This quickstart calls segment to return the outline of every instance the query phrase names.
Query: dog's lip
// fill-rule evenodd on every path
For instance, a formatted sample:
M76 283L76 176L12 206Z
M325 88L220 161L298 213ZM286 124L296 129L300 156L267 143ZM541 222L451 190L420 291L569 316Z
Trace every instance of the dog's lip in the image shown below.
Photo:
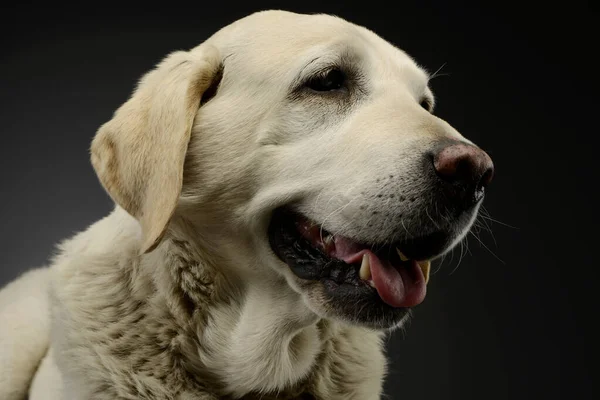
M374 292L381 301L394 308L407 308L418 304L424 299L426 291L426 282L430 265L428 261L420 263L403 258L395 247L364 244L346 237L333 235L322 229L302 214L291 210L286 206L273 211L268 234L271 247L276 256L287 265L298 278L309 281L333 282L334 286L328 285L330 291L338 285L353 287L356 295L366 296Z
M359 278L377 291L381 299L390 306L398 308L403 307L410 307L420 304L425 298L430 266L430 262L426 260L419 262L406 258L397 247L386 248L389 255L381 251L376 252L373 246L361 243L345 237L331 234L301 214L295 216L295 224L298 230L312 245L320 250L329 257L341 260L350 265L360 265Z
M313 221L310 220L301 214L297 213L295 223L299 232L310 242L331 258L341 259L348 264L361 264L361 279L368 281L370 280L370 274L367 267L371 265L371 258L376 257L390 259L390 254L381 254L387 251L395 252L393 259L398 264L405 264L408 262L416 262L421 269L427 284L431 260L428 259L416 260L406 256L400 248L401 244L397 243L393 245L382 247L379 251L373 250L379 246L365 244L340 235L333 235ZM364 258L368 255L368 259Z

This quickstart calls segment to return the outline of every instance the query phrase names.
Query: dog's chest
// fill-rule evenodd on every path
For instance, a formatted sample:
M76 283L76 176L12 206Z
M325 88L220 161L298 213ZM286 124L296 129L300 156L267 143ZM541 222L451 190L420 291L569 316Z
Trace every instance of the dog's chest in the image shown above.
M275 392L266 393L257 391L248 393L241 397L230 395L218 378L205 370L193 371L194 367L181 352L161 351L157 347L152 355L146 350L142 352L132 349L128 350L125 358L125 348L119 347L120 356L113 365L130 366L119 371L113 370L110 379L114 386L109 389L105 384L94 392L98 399L119 398L166 399L190 400L194 399L211 400L317 400L378 399L383 375L383 365L379 352L369 354L355 342L350 341L343 332L340 337L330 339L325 343L308 376ZM171 343L178 342L181 350L188 346L185 341L171 337ZM125 363L126 358L131 362ZM86 385L92 384L88 381Z
M60 362L68 380L73 382L73 391L97 400L125 398L195 400L239 399L252 400L307 400L378 399L385 368L380 336L370 331L321 321L316 330L306 330L307 336L296 336L298 347L289 353L292 370L296 368L301 349L312 348L315 352L303 374L290 376L268 389L252 387L252 380L235 393L242 385L234 380L228 388L224 376L241 377L240 363L216 364L209 363L211 358L222 359L221 354L226 354L232 360L233 355L245 355L255 342L244 343L240 339L253 337L252 330L245 330L233 340L224 340L220 347L214 345L227 337L210 333L210 321L216 321L217 332L230 332L240 325L237 319L229 316L233 311L231 303L217 308L213 290L214 273L210 280L194 273L192 265L182 256L171 263L171 268L160 270L166 274L176 274L176 279L164 276L154 280L162 285L153 286L150 280L142 286L146 290L132 292L133 271L126 276L119 270L108 270L100 274L76 273L60 287L71 287L73 292L58 291L57 295L64 310L63 330L58 334L57 349L62 356ZM272 352L260 353L258 358L249 358L245 376L270 378L279 371L271 361ZM216 352L217 357L210 357L211 349L228 349L227 353ZM256 307L249 321L254 322L261 307ZM256 333L265 332L265 326L259 322ZM320 346L301 346L318 340ZM236 343L241 347L232 352L230 347ZM81 279L81 284L73 285L72 279ZM257 359L267 360L265 364L256 363ZM232 327L225 326L228 320Z
M379 334L360 329L341 326L324 321L320 321L319 328L323 342L320 351L308 375L295 384L286 386L275 393L251 393L242 397L243 400L324 400L379 399L386 366Z

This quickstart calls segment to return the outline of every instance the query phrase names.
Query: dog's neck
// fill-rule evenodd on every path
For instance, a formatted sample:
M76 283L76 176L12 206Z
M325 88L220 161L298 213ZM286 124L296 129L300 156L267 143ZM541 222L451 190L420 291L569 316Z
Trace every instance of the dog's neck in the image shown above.
M322 339L317 324L319 319L303 302L300 295L294 292L281 278L274 275L241 274L239 265L231 265L232 260L216 258L214 254L231 254L231 249L215 248L222 245L217 240L208 243L189 226L175 224L160 246L153 252L144 257L144 264L156 275L157 295L161 297L179 326L190 335L198 346L192 353L183 355L190 358L189 365L197 365L199 370L210 371L219 382L225 392L238 396L253 392L267 392L280 391L301 382L309 373L322 346ZM255 260L245 256L243 249L238 249L234 257L238 262L251 264ZM252 264L243 266L252 269Z

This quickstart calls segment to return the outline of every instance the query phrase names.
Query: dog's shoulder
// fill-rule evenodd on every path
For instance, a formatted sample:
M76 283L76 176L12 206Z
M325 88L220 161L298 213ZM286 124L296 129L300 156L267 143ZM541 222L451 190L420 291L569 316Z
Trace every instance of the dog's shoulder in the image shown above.
M52 263L51 302L53 326L51 346L55 350L56 362L65 377L65 397L103 399L128 398L186 398L188 392L194 396L210 396L217 384L198 358L198 330L202 328L202 321L209 316L213 281L209 269L199 263L192 247L185 241L170 238L152 253L141 256L139 252L140 235L139 224L123 210L118 207L109 216L93 224L86 230L61 243Z
M160 358L161 350L158 338L150 339L147 325L157 319L155 314L160 311L146 304L155 289L150 275L140 266L138 254L139 230L137 223L122 210L117 207L111 214L93 224L85 230L64 241L59 245L51 266L50 298L52 317L51 347L55 350L56 362L65 377L65 396L71 398L116 398L117 393L135 397L140 395L139 390L150 390L157 393L166 385L156 377L147 377L144 382L137 381L138 373L152 363L168 362Z
M131 299L129 285L136 285L135 291L142 296L152 290L152 283L150 279L143 280L144 275L140 270L138 251L140 236L139 224L122 209L117 206L112 213L89 226L87 229L63 241L59 244L51 262L50 287L51 302L54 306L74 310L69 316L85 327L89 316L93 320L100 320L106 315L109 304L120 300L126 305ZM101 310L98 315L94 313Z

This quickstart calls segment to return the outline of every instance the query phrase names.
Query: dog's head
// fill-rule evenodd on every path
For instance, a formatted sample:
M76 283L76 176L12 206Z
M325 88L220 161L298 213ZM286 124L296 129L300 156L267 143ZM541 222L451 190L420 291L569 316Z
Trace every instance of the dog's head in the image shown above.
M306 305L318 315L377 328L397 327L410 309L424 299L431 260L445 253L463 238L473 222L494 169L489 156L432 113L434 98L428 86L428 75L410 57L369 30L331 16L295 14L277 11L257 13L231 24L191 51L174 53L143 78L133 96L115 114L113 119L101 127L92 144L92 161L102 183L117 204L139 220L143 231L142 252L151 251L160 241L177 209L193 218L199 231L206 228L221 253L229 253L238 270L257 277L278 276L283 289L301 295Z

